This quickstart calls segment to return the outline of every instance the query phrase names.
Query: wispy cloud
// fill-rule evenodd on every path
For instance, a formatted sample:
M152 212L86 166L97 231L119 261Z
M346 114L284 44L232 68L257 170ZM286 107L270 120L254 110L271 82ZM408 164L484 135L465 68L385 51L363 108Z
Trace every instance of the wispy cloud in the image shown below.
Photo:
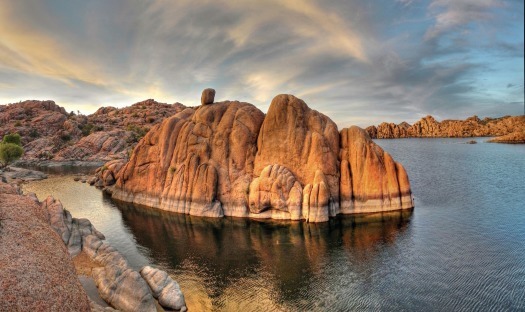
M433 0L429 7L433 15L435 15L435 24L425 33L425 39L429 40L448 32L453 31L461 30L461 28L471 23L488 21L494 18L495 9L504 7L504 2L499 0Z
M429 113L450 117L476 113L477 109L496 114L522 111L518 104L507 104L502 112L500 103L519 103L524 97L506 84L523 85L523 3L518 1L474 0L444 1L407 0L387 1L338 0L329 2L318 0L210 1L130 0L62 2L57 0L25 1L5 0L0 3L0 101L6 102L32 98L54 99L69 110L93 111L100 105L123 106L147 98L196 105L203 87L216 87L218 100L236 99L254 103L265 112L273 96L282 93L291 93L302 97L310 106L329 115L341 126L356 124L364 126L381 121L412 121Z

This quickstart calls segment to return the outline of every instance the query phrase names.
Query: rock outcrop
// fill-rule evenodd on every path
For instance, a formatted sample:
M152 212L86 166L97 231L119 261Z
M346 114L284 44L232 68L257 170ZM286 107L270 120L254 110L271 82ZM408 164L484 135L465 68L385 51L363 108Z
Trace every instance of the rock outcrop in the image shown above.
M340 186L341 198L341 213L361 213L396 210L412 208L413 204L408 176L402 165L394 161L390 155L373 142L364 130L355 126L350 128L346 128L341 131L341 177Z
M90 311L90 302L76 275L74 267L67 249L63 242L63 237L59 236L50 226L48 222L48 213L32 196L22 196L15 188L0 182L0 311Z
M506 135L497 137L487 141L490 143L496 143L517 144L525 144L525 129L520 130L522 131L517 131Z
M94 114L86 116L72 112L67 113L64 108L59 106L52 101L28 101L6 105L0 105L0 138L4 135L10 133L17 133L21 135L25 151L23 160L30 161L52 160L57 161L75 160L90 161L108 161L114 159L124 159L128 157L128 153L152 126L186 108L181 103L169 104L159 103L153 100L147 100L124 108L104 107L97 110Z
M0 177L7 183L33 181L46 179L48 176L44 173L40 171L26 169L22 168L12 167L9 166L0 171Z
M485 118L482 120L475 116L470 117L465 120L445 120L441 122L436 121L432 116L426 116L412 125L405 122L398 125L391 123L382 123L377 126L370 126L365 129L372 139L393 138L406 138L429 137L470 137L501 136L525 129L525 116L507 116L499 118Z
M198 107L194 109L188 108L153 128L136 147L129 161L119 173L112 198L160 208L166 210L200 216L219 217L226 215L247 216L249 185L252 179L258 133L265 115L252 104L226 101Z
M127 164L112 175L117 181L111 192L114 199L197 216L218 217L227 216L300 220L312 222L323 222L340 213L360 213L413 208L409 182L405 170L378 146L374 144L365 132L357 128L344 129L339 133L336 124L323 114L311 109L301 100L291 95L278 95L273 100L266 116L252 104L228 101L203 105L194 109L188 108L156 126L139 142Z

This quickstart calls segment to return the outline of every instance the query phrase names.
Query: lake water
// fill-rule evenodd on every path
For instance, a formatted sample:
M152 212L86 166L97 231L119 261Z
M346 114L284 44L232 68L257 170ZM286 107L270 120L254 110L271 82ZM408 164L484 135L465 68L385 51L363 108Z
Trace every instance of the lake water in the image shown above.
M48 193L58 197L74 217L86 217L106 236L108 241L123 253L135 269L150 263L166 271L181 284L190 311L303 311L394 310L443 311L462 310L525 311L525 145L505 145L482 143L487 139L479 138L476 145L462 144L469 139L404 139L375 141L407 168L417 207L411 212L337 218L323 224L307 224L303 222L262 222L240 219L210 219L193 217L126 205L117 205L95 188L72 180L73 176L59 175L25 185L23 191L36 193L42 201Z

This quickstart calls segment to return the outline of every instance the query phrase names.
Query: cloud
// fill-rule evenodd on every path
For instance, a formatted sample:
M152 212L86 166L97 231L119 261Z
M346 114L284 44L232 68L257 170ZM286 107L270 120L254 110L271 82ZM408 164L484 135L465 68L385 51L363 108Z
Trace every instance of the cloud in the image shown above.
M493 9L504 7L504 2L497 0L433 0L429 6L431 13L435 19L435 24L426 32L425 37L426 40L430 40L448 32L457 30L462 27L474 22L490 21L494 16Z
M495 0L465 1L422 1L400 0L389 2L351 0L322 1L318 0L212 1L124 0L60 1L56 0L36 1L0 1L0 101L13 102L29 98L54 99L69 110L94 111L97 106L124 106L148 98L170 103L177 102L198 106L201 89L214 86L218 100L240 100L253 103L265 112L275 94L290 93L303 98L310 106L330 116L341 126L356 124L364 126L381 121L412 121L430 113L450 116L476 110L481 102L485 111L491 111L490 103L519 102L524 98L515 88L505 88L508 82L522 86L523 24L522 2L506 2L503 10ZM481 30L471 25L481 23L488 26ZM465 28L473 33L468 38L463 35ZM495 112L501 106L493 105Z
M396 0L396 2L402 4L404 6L408 6L414 3L415 0Z

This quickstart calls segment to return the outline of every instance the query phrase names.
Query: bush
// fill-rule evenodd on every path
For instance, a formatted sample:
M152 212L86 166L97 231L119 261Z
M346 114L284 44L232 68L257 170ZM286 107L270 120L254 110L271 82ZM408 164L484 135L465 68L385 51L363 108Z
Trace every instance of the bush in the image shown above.
M36 138L40 136L40 135L37 130L33 128L33 129L30 130L29 135L32 138Z
M22 156L24 151L22 147L16 144L12 143L0 143L0 164L3 168L4 167L8 165Z
M71 140L71 135L67 133L65 133L61 135L61 139L66 142Z
M94 125L89 123L84 125L83 125L81 129L83 137L84 136L88 136L91 132L92 134L92 130L94 127Z
M22 125L21 121L16 121L14 125L16 127L21 127Z
M127 132L128 131L131 131L133 134L133 140L134 142L138 142L141 138L145 136L145 134L150 130L147 128L142 128L138 126L130 124L126 127Z
M12 134L8 134L3 137L2 143L11 143L16 145L21 146L21 137L18 133L14 133Z

